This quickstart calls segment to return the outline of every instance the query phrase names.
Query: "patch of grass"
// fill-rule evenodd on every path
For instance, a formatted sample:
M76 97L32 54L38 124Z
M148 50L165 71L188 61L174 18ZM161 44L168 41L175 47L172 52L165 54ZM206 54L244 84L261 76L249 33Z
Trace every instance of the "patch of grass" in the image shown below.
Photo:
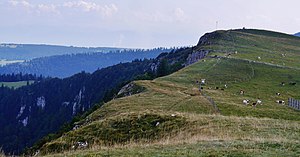
M124 114L117 117L112 118L101 121L94 122L81 128L81 129L70 132L64 136L57 140L44 145L40 152L43 154L50 152L60 152L64 150L71 150L72 146L76 146L76 142L83 142L87 141L91 145L102 145L109 146L117 144L124 144L130 142L141 141L139 140L151 141L162 138L173 134L185 125L186 125L186 119L181 117L168 115L161 115L144 113L142 114Z
M57 156L84 156L95 155L102 156L104 155L117 156L121 155L126 156L199 156L255 156L259 155L270 156L278 155L281 156L285 154L289 156L298 156L300 152L299 147L300 134L299 129L299 122L291 122L280 120L236 117L222 116L204 115L194 114L192 115L184 114L179 116L186 117L188 122L175 137L164 137L155 141L148 141L133 143L129 143L125 145L116 145L108 147L93 147L88 150L72 151L61 154L57 154Z
M16 88L14 89L19 88L23 86L26 86L28 84L26 83L31 84L35 82L33 81L27 81L29 82L25 81L19 81L17 82L0 82L0 86L2 86L2 85L6 87L12 88Z

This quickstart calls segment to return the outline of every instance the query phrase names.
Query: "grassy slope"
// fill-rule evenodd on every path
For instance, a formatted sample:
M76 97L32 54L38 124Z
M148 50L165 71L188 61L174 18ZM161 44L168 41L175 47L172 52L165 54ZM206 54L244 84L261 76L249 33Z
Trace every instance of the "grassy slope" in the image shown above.
M227 53L231 53L238 52L230 57L242 59L248 59L261 62L273 64L281 66L286 66L300 68L300 45L300 38L289 35L279 33L260 30L233 30L231 31L219 31L220 38L214 40L214 44L205 46L198 47L198 49L208 49L216 51L211 55L216 54L223 55ZM259 56L262 59L258 59ZM284 57L281 55L284 54Z
M259 155L268 156L300 156L300 112L284 106L276 104L274 100L285 100L289 97L300 98L299 88L300 82L299 57L297 44L300 40L283 34L278 34L271 32L248 30L240 31L220 32L226 34L213 45L205 47L214 50L220 55L224 55L224 52L239 52L229 58L211 59L196 63L171 75L151 81L137 81L136 84L146 87L146 92L123 98L113 100L94 112L85 120L81 122L81 128L67 133L62 137L45 145L42 151L47 152L51 147L69 149L66 153L56 154L57 156L72 155L91 156L95 155L104 156L183 156L255 156ZM218 112L198 90L197 80L205 78L207 83L203 92L213 98L220 112ZM91 149L74 151L69 147L78 141L89 141ZM264 104L256 107L242 105L242 99L249 99L255 101L259 96ZM280 82L297 82L295 86L288 85L280 86ZM214 90L215 87L223 88L226 83L228 87L224 90ZM281 61L291 68L279 67ZM238 93L240 89L247 91L243 96ZM230 42L228 36L234 37L236 42ZM281 56L282 50L286 53L285 58ZM281 92L282 96L276 96L275 92ZM257 60L258 54L263 59ZM117 143L123 139L127 142ZM159 121L160 125L154 126ZM175 113L175 117L169 116ZM272 64L258 63L264 62ZM275 44L276 48L272 49Z

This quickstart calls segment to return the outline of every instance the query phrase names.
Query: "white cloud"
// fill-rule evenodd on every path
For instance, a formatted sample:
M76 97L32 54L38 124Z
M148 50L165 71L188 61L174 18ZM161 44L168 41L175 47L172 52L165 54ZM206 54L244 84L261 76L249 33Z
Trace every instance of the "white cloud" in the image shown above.
M65 2L63 6L65 7L74 8L79 8L83 10L84 11L88 12L94 10L99 10L100 6L95 3L83 1L68 1L70 2Z
M9 3L13 6L20 6L26 8L32 8L35 6L31 4L27 1L25 0L17 0L19 1L15 0L10 0Z
M161 22L165 23L166 22L170 22L172 21L172 17L162 12L158 11L147 12L137 11L138 12L134 12L134 16L138 18L137 19L150 22L157 22L161 23Z
M176 8L174 11L175 16L177 21L183 22L187 20L188 20L188 18L185 13L181 8Z
M108 17L111 16L118 11L118 7L114 4L105 5L101 5L93 2L83 1L85 0L82 0L78 1L72 1L66 2L62 5L65 7L73 9L80 9L85 12L89 12L94 11L99 12L104 16Z
M60 13L58 9L57 11L57 6L53 4L33 4L25 0L12 0L8 1L11 6L12 4L12 6L24 9L26 9L28 12L39 13L39 14L44 12L51 13L59 14Z
M181 8L173 8L175 9L165 10L145 10L147 11L142 10L138 10L133 12L134 17L135 17L140 20L152 23L178 23L178 22L182 23L184 22L188 22L190 19L183 9Z
M40 12L46 12L51 13L60 14L60 12L61 11L57 10L57 6L53 4L46 5L44 4L41 4L37 5L37 11Z

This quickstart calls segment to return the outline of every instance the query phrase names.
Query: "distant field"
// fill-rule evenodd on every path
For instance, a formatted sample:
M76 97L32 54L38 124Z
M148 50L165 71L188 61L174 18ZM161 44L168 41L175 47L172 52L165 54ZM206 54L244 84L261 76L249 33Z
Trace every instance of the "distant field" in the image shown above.
M24 62L24 60L0 60L0 66L3 66L8 64L17 63Z
M26 86L27 85L27 81L21 81L17 82L0 82L1 87L3 85L10 88L20 88L18 87ZM31 84L35 81L29 81L29 84Z

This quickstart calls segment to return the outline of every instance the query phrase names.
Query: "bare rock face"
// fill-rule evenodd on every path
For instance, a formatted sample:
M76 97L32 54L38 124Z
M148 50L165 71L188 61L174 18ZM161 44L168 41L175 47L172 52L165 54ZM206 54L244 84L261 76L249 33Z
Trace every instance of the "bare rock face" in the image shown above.
M144 91L145 89L146 88L137 85L134 83L132 82L128 84L121 88L121 90L120 90L115 98L125 97L140 93Z
M197 51L190 54L189 55L186 61L185 66L187 66L194 63L199 61L200 60L204 58L208 55L209 51L207 50L199 50L201 51Z

